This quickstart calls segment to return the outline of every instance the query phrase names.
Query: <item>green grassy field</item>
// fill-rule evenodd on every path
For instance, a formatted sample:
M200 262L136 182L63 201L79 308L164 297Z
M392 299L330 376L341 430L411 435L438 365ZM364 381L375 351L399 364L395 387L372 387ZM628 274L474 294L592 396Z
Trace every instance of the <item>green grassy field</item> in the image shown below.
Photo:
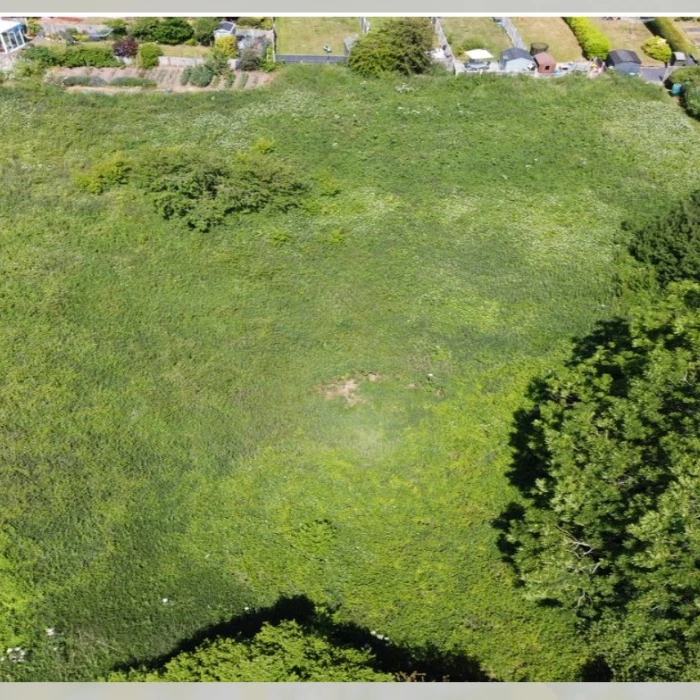
M282 54L324 55L324 46L329 45L333 50L333 55L344 55L344 40L351 36L361 34L360 22L358 17L277 17L276 21L277 41L277 51Z
M587 655L566 611L524 601L497 547L496 519L516 494L507 479L511 422L529 380L563 353L567 339L621 308L614 295L616 234L624 217L691 189L700 151L700 130L661 91L640 82L567 78L554 82L514 78L434 78L367 81L336 67L288 67L268 89L217 94L108 96L3 88L0 109L2 275L0 279L0 547L0 642L29 650L25 664L0 663L3 679L90 680L117 664L163 655L196 631L292 593L340 606L336 616L390 636L394 643L461 651L497 680L575 680ZM339 196L307 212L242 217L203 235L160 219L131 185L94 196L77 190L72 175L118 151L134 154L178 144L193 155L246 149L262 137L276 141L276 156L308 175L331 174L342 187Z

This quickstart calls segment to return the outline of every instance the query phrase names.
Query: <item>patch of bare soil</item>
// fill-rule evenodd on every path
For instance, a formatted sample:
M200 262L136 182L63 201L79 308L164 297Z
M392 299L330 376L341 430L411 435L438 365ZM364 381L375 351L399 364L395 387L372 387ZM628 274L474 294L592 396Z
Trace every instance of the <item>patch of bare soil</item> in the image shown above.
M276 73L252 72L245 73L237 71L232 85L227 88L223 79L214 87L199 88L191 85L181 85L180 80L184 67L174 66L161 66L151 70L144 71L134 67L114 68L63 68L55 69L52 73L52 78L57 81L67 76L89 75L103 80L107 82L120 77L141 77L153 80L158 84L155 88L122 88L115 86L74 86L68 89L72 92L97 92L109 94L120 94L141 93L155 90L166 91L170 93L205 92L216 92L224 90L247 90L262 87L269 84L276 77Z
M339 380L323 387L323 393L328 400L343 398L350 407L366 401L356 394L360 387L360 381L365 380L371 382L378 382L382 377L376 373L371 372L362 374L360 378L354 377Z
M326 398L330 400L338 398L344 398L349 406L354 406L362 401L355 393L359 387L357 380L350 378L324 387L324 393Z

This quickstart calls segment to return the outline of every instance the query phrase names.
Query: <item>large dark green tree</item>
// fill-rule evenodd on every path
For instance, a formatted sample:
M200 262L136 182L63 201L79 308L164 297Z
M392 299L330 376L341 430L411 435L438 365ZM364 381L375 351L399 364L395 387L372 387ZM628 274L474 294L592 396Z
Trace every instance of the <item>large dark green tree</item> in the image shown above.
M546 376L534 392L533 410L519 417L521 428L514 477L526 493L527 505L523 519L512 525L510 540L517 548L514 558L528 595L537 600L556 601L577 611L597 653L606 661L616 680L699 680L700 639L700 284L686 282L669 284L666 296L653 307L634 312L629 322L608 323L585 342L578 344L569 363Z
M352 49L347 63L352 70L368 77L375 77L385 73L400 73L406 75L425 72L431 61L429 53L433 45L433 31L429 20L425 18L401 18L388 21L377 29L370 32L357 41Z
M627 226L633 229L630 244L630 251L635 258L653 268L661 285L665 285L670 282L685 279L700 281L700 189L666 212L637 226Z

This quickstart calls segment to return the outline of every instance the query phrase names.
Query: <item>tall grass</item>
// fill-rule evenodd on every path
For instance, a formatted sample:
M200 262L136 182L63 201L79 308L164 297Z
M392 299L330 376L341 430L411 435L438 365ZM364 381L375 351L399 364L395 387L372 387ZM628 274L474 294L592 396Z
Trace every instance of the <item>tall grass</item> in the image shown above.
M574 680L587 656L565 611L524 602L499 551L493 521L514 495L506 481L511 420L529 380L564 351L567 338L622 308L614 295L617 226L632 211L690 188L700 152L699 128L659 92L629 81L454 78L364 81L339 68L290 67L269 89L198 95L99 96L3 88L0 210L3 252L0 282L0 526L13 536L4 541L5 570L21 601L5 615L13 642L30 650L25 663L0 663L4 679L87 680L120 663L159 656L199 629L290 593L341 606L337 615L390 636L397 643L463 650L498 680ZM290 214L241 216L203 235L160 219L129 184L97 196L79 191L72 176L118 152L194 144L205 153L248 148L261 139L275 141L275 155L318 179L340 183L338 196ZM351 378L357 383L348 400L336 390Z

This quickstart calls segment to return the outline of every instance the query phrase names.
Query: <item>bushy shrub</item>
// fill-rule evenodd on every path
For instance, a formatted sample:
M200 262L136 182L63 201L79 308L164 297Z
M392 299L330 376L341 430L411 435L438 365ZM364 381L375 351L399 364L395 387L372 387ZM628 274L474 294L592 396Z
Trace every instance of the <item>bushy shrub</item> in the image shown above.
M211 70L214 75L219 76L225 73L229 69L228 58L223 51L219 48L217 44L211 51L204 64Z
M581 47L584 56L589 59L597 58L606 59L611 49L611 43L607 36L586 17L565 17L564 19L570 27Z
M158 24L156 31L156 41L162 44L171 45L181 44L194 37L194 30L184 17L167 17Z
M674 83L681 83L687 87L694 86L700 86L700 67L693 67L688 66L679 68L672 73L669 80Z
M45 68L63 65L65 52L50 47L37 45L32 45L22 51L20 55L20 61L32 63Z
M140 17L131 26L129 30L130 35L143 42L154 42L158 40L158 31L160 20L155 17Z
M402 74L423 73L431 63L429 53L433 44L433 31L429 20L422 18L403 18L388 21L378 29L363 36L354 44L347 63L353 71L368 77L375 77L385 73L397 72Z
M239 86L241 89L245 87L248 81L249 77L248 73L242 73L239 83Z
M233 36L223 36L216 39L215 46L221 51L223 55L230 59L237 58L238 52L237 39Z
M273 49L271 45L268 45L261 56L259 65L260 69L264 72L272 72L276 70L278 66L274 59L273 54Z
M118 152L110 156L102 162L97 164L86 172L76 176L76 183L81 189L94 194L99 194L116 185L125 184L128 180L132 167L125 154Z
M652 36L643 43L642 48L643 52L652 58L659 61L666 63L670 61L672 54L671 48L666 40L658 36Z
M261 62L261 58L258 52L252 47L245 47L240 54L240 68L244 71L254 71L259 70Z
M233 84L235 79L235 75L233 71L229 70L225 75L225 80L224 87L226 88L230 88Z
M205 64L206 65L199 65L192 67L189 78L189 83L197 87L203 88L208 86L211 82L214 76L214 72L211 67Z
M67 67L94 67L98 68L113 67L118 67L122 65L120 61L116 58L109 47L86 45L69 46L64 53L63 65Z
M689 115L692 117L700 119L700 67L683 67L673 72L669 79L669 83L679 83L683 85L684 89L681 98L681 103Z
M64 78L61 83L64 87L81 86L100 87L105 85L105 80L97 76L78 75L74 76L68 76Z
M109 83L110 86L121 87L135 87L154 88L158 85L155 80L139 77L123 76L125 77L119 77L112 79Z
M677 26L670 17L656 17L646 25L654 34L663 38L667 41L672 50L689 54L694 54L697 49L682 29Z
M147 70L159 66L159 57L163 55L163 51L157 44L150 43L140 45L138 56L138 60L140 67Z
M34 17L27 18L27 31L29 36L32 37L39 35L42 30L42 25L38 18Z
M688 114L696 119L700 119L700 86L698 85L686 87L682 97L682 103Z
M104 24L112 29L110 37L117 39L126 36L128 32L128 26L125 20L121 18L113 18L105 21Z
M139 44L135 38L126 36L116 41L113 46L114 55L120 58L133 58L138 54Z
M212 17L196 17L193 23L194 39L199 45L210 46L214 41L214 32L221 20L220 18Z
M182 72L180 78L180 84L184 86L187 85L190 79L192 67L187 66Z

